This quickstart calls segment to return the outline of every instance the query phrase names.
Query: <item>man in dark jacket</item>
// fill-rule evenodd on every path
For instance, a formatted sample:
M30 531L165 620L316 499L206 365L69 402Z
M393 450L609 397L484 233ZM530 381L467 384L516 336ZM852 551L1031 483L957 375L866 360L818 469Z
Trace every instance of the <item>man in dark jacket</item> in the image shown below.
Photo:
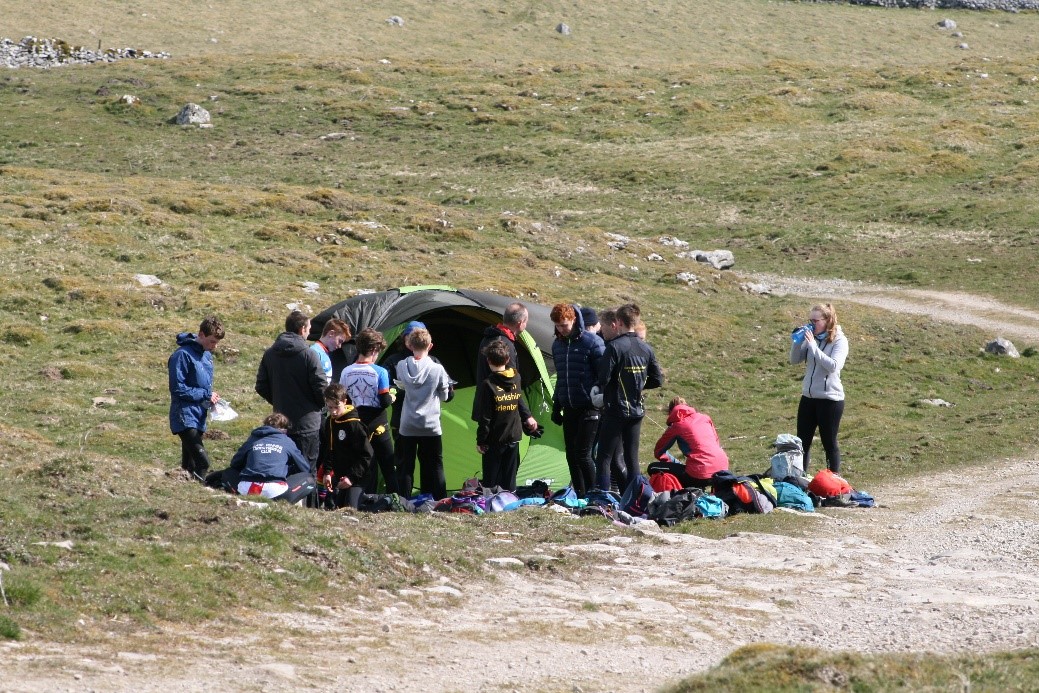
M310 464L311 468L315 468L319 453L321 416L325 375L319 356L309 347L305 337L310 331L310 317L299 311L293 311L285 320L285 330L264 353L257 372L255 391L273 406L274 410L285 414L290 422L289 435Z
M509 352L510 358L507 366L520 374L522 388L522 377L520 371L520 362L515 341L525 329L529 318L527 309L522 303L516 302L507 306L501 323L486 328L479 346L475 374L475 384L478 386L485 381L490 374L490 369L484 356L484 350L492 341L499 340L504 342ZM523 426L528 431L534 431L538 426L525 401L521 405L520 413ZM472 420L477 422L478 416L474 400Z
M640 472L638 458L640 427L644 415L643 390L662 387L663 377L652 347L637 336L635 329L640 320L640 310L636 304L626 304L615 310L605 311L600 315L606 346L604 356L599 360L597 384L591 395L592 404L602 407L597 467L599 488L608 489L610 482L610 464L619 446L622 450L627 472L622 488Z
M590 393L597 380L597 367L606 347L599 336L585 329L583 308L580 313L570 304L558 304L551 309L550 317L555 325L556 337L553 342L552 351L557 378L553 401L552 422L562 426L567 460L573 489L581 499L595 486L595 463L592 452L599 425L599 410L591 404Z

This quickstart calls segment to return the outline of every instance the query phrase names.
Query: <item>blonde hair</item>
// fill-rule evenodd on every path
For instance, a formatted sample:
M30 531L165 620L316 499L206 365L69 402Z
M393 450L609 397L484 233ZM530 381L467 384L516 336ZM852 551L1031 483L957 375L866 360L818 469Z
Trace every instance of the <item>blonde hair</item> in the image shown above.
M835 334L837 326L837 320L836 311L832 304L827 303L823 304L814 304L809 312L819 312L825 321L827 337L827 343L832 343L835 338Z
M432 343L430 334L427 329L420 328L416 328L409 333L405 339L405 344L407 348L413 351L425 351L429 349Z

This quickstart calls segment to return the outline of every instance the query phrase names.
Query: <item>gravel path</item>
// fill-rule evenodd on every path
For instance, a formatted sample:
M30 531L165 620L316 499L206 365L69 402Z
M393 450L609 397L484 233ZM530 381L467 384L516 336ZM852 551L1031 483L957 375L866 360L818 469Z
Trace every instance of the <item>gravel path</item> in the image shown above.
M818 279L783 277L776 275L743 273L738 275L750 283L766 286L771 294L782 295L790 294L819 299L854 302L897 313L925 316L947 323L971 325L991 332L993 336L1021 339L1033 344L1039 343L1039 311L1013 306L993 299L960 292L944 292L921 290L912 290L840 279Z

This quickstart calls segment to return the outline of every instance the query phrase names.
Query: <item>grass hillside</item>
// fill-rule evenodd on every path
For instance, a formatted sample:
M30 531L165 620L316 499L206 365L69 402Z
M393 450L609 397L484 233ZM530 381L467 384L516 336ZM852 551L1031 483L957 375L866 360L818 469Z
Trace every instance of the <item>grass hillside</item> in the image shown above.
M806 301L748 295L737 277L677 256L682 247L733 250L738 269L973 292L1024 306L1036 305L1039 136L1036 15L944 13L753 1L646 4L371 3L355 7L314 2L224 3L205 9L184 1L69 4L9 1L0 17L0 36L56 36L72 43L168 50L173 59L0 73L0 311L0 411L1 557L11 608L0 612L6 632L88 641L101 631L67 629L79 617L127 625L212 619L233 596L291 583L299 599L321 600L318 587L360 576L342 589L420 583L439 572L479 571L487 528L522 529L530 542L563 542L602 531L598 523L502 518L456 526L381 515L349 524L283 508L256 514L175 479L180 445L167 429L166 363L176 331L194 330L205 313L220 314L230 332L217 354L216 387L243 415L207 448L217 465L228 458L267 409L252 391L256 364L294 302L318 311L358 290L434 282L484 289L548 304L571 299L601 307L637 300L669 381L650 397L644 449L658 436L665 402L678 393L713 416L738 472L763 469L775 434L793 430L801 371L785 364L789 329L806 315ZM862 489L889 477L971 465L1036 449L1035 359L997 360L978 353L991 334L837 304L853 350L844 376L849 399L841 437L847 473ZM811 531L789 518L740 518L685 531ZM187 101L211 110L213 129L179 128L169 121ZM965 37L934 28L941 16L954 17ZM948 399L952 409L917 408L924 396ZM142 288L133 275L154 273L164 284ZM693 286L675 280L680 271L699 275ZM569 38L553 31L560 21L573 27ZM391 14L405 18L404 28L384 23ZM69 540L73 549L36 544Z

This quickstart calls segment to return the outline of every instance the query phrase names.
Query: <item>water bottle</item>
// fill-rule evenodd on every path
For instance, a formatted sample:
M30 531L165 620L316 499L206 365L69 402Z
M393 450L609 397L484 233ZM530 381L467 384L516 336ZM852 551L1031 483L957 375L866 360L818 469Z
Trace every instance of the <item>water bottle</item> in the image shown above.
M813 329L811 323L797 327L791 332L791 339L794 344L801 344L805 338L805 329Z

